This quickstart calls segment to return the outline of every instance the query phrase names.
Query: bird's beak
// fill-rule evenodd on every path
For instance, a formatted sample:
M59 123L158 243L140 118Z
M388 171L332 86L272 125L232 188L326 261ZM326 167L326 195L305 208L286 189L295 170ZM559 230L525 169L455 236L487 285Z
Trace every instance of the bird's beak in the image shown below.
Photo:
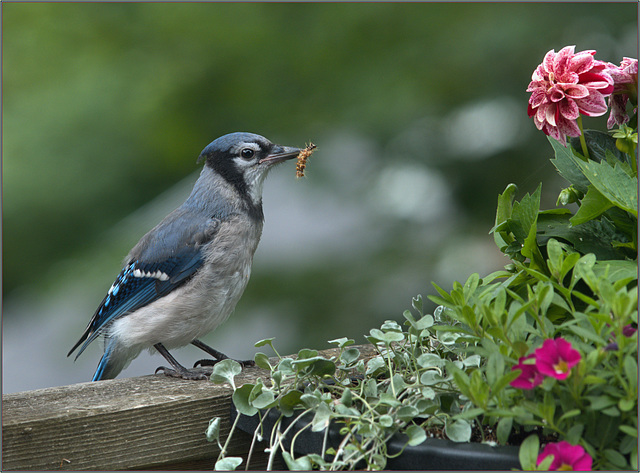
M282 146L276 145L272 151L272 153L259 161L259 164L265 164L272 165L291 159L296 158L302 150L298 148Z

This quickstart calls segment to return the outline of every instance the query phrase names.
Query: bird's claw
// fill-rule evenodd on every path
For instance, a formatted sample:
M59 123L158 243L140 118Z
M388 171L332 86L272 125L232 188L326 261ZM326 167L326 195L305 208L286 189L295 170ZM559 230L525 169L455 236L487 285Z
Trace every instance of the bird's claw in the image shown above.
M188 380L208 380L211 374L211 371L203 370L191 370L187 369L181 370L177 370L161 366L156 369L155 374L161 371L163 372L165 376Z

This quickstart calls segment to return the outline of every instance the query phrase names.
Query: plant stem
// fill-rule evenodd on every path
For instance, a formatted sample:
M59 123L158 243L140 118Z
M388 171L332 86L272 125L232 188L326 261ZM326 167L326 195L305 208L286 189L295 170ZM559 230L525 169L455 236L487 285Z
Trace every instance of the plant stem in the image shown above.
M586 141L584 137L584 131L582 121L582 117L579 115L577 119L577 123L579 127L580 131L580 137L579 137L583 154L586 162L589 158L589 154L588 149L586 145Z
M240 414L238 413L235 418L233 423L227 436L227 438L223 446L222 447L218 457L218 461L219 460L225 457L227 452L227 448L229 444L235 430L237 424L240 417Z

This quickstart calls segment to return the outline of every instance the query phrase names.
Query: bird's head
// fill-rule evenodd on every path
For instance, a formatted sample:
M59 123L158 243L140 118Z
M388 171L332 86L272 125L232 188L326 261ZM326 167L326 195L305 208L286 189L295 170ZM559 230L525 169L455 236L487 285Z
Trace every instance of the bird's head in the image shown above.
M274 144L264 137L256 134L243 132L234 132L218 138L205 147L199 157L198 162L205 160L205 165L221 176L236 188L241 197L249 199L256 206L261 202L263 182L268 172L274 165L297 157L302 149Z

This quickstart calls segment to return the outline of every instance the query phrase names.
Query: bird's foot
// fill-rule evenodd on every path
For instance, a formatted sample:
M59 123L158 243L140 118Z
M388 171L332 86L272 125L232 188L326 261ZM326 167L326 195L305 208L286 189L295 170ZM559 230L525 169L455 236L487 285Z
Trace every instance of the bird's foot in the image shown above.
M198 367L213 366L223 360L221 359L202 359L194 362L194 368ZM243 368L256 366L254 360L232 360L239 363ZM222 359L231 359L227 357Z
M188 380L207 380L211 377L212 370L204 369L189 369L185 368L179 369L173 369L163 366L159 366L155 372L156 374L161 371L163 372L165 376Z

